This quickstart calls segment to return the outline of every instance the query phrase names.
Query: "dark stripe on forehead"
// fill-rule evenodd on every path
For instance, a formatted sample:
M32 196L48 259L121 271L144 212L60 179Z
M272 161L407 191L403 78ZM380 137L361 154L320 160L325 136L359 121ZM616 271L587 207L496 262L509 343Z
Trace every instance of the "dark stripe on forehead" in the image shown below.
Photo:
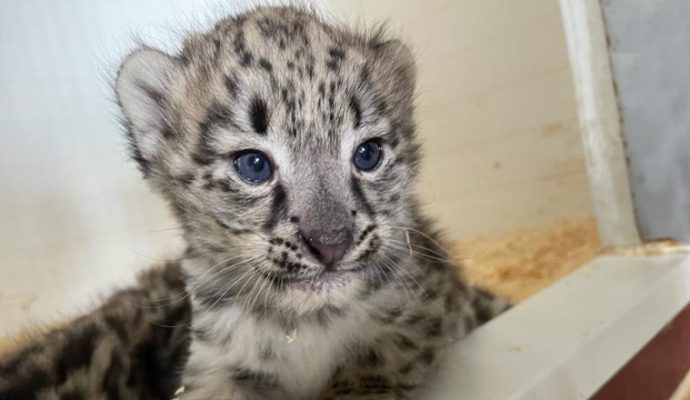
M285 218L287 214L287 196L285 191L282 185L278 184L274 189L273 198L271 206L270 213L268 218L262 228L269 233L277 224L281 218Z
M349 104L351 112L352 112L354 121L354 128L356 129L360 127L361 121L361 107L359 101L355 96L351 96Z
M218 101L214 101L210 106L205 120L199 124L200 135L197 144L196 152L193 154L193 158L197 163L205 165L210 164L213 160L219 156L213 146L212 130L216 127L229 127L235 130L242 130L235 121L233 110Z
M249 106L249 115L253 131L259 134L265 135L270 121L270 118L266 104L259 96L255 96L252 100Z
M212 128L218 126L228 126L234 129L241 130L241 129L235 120L235 116L233 110L218 101L214 101L209 108L206 119L201 125L200 128L203 135Z
M360 185L356 178L352 176L351 181L351 189L356 199L360 204L360 205L365 211L367 215L372 216L374 213L362 190Z

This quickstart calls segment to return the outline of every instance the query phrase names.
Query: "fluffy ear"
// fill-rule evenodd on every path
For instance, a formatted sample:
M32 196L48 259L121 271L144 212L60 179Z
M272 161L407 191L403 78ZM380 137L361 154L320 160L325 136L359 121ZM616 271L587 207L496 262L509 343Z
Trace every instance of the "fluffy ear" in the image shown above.
M416 73L415 62L413 54L409 47L400 40L394 39L374 44L378 67L376 69L388 88L388 92L409 100L413 96L416 83Z
M134 158L139 164L144 173L148 172L151 163L159 152L166 137L170 136L171 132L167 117L170 107L172 84L179 75L181 69L173 57L154 49L144 48L131 53L124 61L120 68L116 81L116 91L119 104L125 117Z

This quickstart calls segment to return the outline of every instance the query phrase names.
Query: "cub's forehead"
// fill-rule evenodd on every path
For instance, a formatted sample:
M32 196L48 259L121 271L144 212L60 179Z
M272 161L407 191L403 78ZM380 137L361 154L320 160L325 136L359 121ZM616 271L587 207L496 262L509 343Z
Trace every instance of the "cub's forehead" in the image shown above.
M300 139L289 141L296 145L304 145L303 140L326 142L336 148L343 133L376 120L384 102L372 89L371 78L367 64L367 40L348 31L334 28L322 22L313 14L293 8L260 8L250 13L222 20L208 33L191 37L187 40L181 57L191 72L187 76L193 93L201 98L208 111L203 120L202 132L213 133L213 127L228 128L232 132L263 135L278 134Z
M316 65L310 65L318 60L323 62L333 70L337 69L346 52L352 53L350 58L362 58L361 54L367 47L366 35L358 35L349 30L336 27L323 22L318 16L311 12L291 7L263 7L237 16L229 16L218 22L209 32L190 36L185 42L182 53L182 61L208 65L209 61L216 66L223 66L239 65L245 67L254 66L265 69L296 69L300 75L311 75L315 73ZM305 62L307 68L296 68L300 61ZM280 61L282 65L268 65Z

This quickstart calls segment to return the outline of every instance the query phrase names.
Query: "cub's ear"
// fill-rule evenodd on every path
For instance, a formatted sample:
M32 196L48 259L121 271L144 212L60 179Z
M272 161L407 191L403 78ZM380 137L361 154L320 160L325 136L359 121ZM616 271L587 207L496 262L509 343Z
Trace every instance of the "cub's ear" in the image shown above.
M118 101L124 116L133 156L146 176L165 142L172 134L169 118L172 96L173 84L180 76L180 67L175 58L155 49L144 48L135 51L126 57L117 75L115 88Z
M392 39L383 42L379 42L372 45L375 51L376 57L376 66L373 70L378 73L380 82L384 84L389 94L395 95L403 99L411 100L414 93L416 82L416 70L414 57L412 52L408 46L400 40L396 39Z

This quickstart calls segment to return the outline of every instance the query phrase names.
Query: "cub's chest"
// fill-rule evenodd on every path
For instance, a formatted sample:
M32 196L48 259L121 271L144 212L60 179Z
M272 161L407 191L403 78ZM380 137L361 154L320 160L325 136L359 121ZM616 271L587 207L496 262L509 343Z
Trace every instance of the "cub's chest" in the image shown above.
M346 314L326 320L316 318L297 322L293 324L281 324L271 319L246 314L236 308L221 313L208 313L195 319L194 329L205 333L204 338L195 338L191 347L190 365L210 367L214 370L235 371L237 381L255 378L262 382L243 382L255 386L262 386L284 393L284 398L309 398L315 396L324 389L336 369L346 358L348 349L355 343L362 341L372 327L366 319L354 313Z

